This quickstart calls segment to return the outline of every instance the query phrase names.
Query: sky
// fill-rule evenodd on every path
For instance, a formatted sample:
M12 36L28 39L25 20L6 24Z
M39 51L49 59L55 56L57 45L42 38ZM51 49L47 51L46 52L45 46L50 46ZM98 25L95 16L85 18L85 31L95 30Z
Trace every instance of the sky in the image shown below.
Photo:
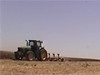
M0 22L1 22L0 25L0 50L13 51L17 51L17 47L21 46L25 46L26 44L25 40L33 39L34 40L39 40L43 41L43 45L49 53L60 53L62 57L63 56L72 57L92 58L96 58L100 59L100 1L49 1L51 0L45 1L19 1L21 0L15 1L2 1L4 0L0 1L0 17L1 15Z

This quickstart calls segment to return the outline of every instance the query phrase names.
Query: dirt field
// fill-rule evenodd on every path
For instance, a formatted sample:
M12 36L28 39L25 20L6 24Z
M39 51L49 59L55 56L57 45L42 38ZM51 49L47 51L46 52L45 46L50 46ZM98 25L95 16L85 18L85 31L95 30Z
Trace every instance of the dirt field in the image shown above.
M90 62L92 61L89 62L88 60L88 62L84 61L86 62L80 61L67 61L63 62L47 61L41 61L43 62L37 61L17 61L9 59L1 59L0 62L0 73L3 74L100 74L100 63L99 61L95 62L97 61L93 62L95 61Z

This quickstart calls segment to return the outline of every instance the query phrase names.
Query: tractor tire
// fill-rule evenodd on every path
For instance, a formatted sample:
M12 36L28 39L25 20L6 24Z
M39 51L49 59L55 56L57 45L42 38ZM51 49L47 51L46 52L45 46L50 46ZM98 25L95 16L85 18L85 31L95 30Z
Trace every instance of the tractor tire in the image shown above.
M35 60L35 55L33 51L28 51L27 54L26 59L27 57L27 60L31 61Z
M14 52L15 58L15 60L21 60L22 58L20 54L20 52Z
M45 49L41 49L40 52L40 60L42 61L46 61L47 59L47 51Z
M18 53L16 52L14 52L15 58L15 60L18 60Z

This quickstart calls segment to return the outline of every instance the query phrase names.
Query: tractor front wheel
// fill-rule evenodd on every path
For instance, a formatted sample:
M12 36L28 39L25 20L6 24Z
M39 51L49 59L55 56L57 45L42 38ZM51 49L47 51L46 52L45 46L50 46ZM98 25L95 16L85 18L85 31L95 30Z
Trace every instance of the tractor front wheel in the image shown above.
M26 58L28 58L26 59L30 61L35 60L35 56L34 52L30 51L28 51L27 54Z
M14 52L15 58L15 60L21 60L22 58L20 54L20 52Z

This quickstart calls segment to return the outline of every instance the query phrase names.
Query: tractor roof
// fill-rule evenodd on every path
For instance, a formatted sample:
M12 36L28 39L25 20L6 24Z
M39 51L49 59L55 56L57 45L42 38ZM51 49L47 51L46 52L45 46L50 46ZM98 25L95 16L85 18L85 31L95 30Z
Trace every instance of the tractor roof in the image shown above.
M30 43L31 41L34 42L39 42L43 43L43 41L37 40L29 40Z

